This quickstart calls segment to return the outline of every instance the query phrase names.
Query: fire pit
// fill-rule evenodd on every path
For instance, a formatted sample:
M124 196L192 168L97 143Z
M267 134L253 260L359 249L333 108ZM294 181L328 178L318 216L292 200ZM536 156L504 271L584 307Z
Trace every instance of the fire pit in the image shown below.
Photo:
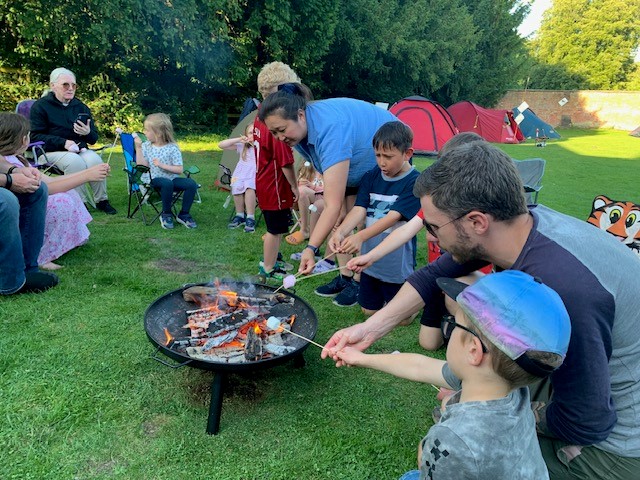
M274 295L275 288L267 285L227 281L214 285L200 284L186 286L163 295L150 305L144 315L144 328L149 339L158 351L179 363L174 365L154 355L154 359L165 365L175 368L186 366L208 370L215 372L212 384L207 433L216 435L219 431L224 385L228 373L248 372L275 366L292 360L296 366L304 365L303 351L309 343L296 336L271 330L266 325L266 319L271 316L281 319L284 327L309 339L314 339L317 328L317 318L312 308L301 298L289 292L281 291Z

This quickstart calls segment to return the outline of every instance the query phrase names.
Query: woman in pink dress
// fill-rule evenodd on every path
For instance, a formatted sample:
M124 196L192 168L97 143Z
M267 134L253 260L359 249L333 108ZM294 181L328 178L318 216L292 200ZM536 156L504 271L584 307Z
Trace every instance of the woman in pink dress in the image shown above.
M103 163L76 173L56 177L42 176L42 181L48 184L49 194L45 224L44 243L39 255L38 262L41 268L53 270L62 267L52 262L74 248L83 244L88 240L89 231L86 226L92 219L80 197L73 189L90 181L101 181L105 179L110 170L109 165ZM22 156L29 144L29 121L20 115L11 113L0 113L0 155L4 156L7 161L14 164L18 168L29 165Z

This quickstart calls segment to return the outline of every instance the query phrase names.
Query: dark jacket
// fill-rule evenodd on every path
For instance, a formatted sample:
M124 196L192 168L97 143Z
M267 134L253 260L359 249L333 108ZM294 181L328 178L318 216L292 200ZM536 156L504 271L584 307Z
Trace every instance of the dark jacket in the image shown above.
M90 145L95 144L98 138L95 122L88 107L77 98L73 98L66 107L55 97L55 93L51 92L33 104L30 112L31 138L32 142L45 141L44 149L49 152L65 150L65 141L71 140L77 143L80 148L84 148ZM79 113L86 113L90 115L91 121L91 132L85 136L78 135L72 130Z

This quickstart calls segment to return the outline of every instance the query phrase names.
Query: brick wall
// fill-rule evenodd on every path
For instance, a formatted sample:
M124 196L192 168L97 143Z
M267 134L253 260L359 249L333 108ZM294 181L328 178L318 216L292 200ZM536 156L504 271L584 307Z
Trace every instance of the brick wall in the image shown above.
M562 126L572 126L586 128L610 128L630 131L640 126L640 91L603 91L585 90L581 91L573 90L562 91L544 90L509 90L494 108L511 109L518 106L525 100L533 112L543 120L555 127ZM558 102L565 97L568 101L564 106L560 106Z

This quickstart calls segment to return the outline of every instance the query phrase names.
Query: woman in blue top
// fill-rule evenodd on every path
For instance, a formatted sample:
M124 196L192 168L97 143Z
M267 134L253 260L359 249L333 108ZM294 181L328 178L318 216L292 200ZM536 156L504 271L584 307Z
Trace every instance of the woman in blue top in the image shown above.
M305 274L311 273L315 264L315 254L339 220L344 204L347 212L353 206L360 181L365 172L377 166L372 141L373 137L380 126L387 122L397 120L391 113L367 102L346 98L338 98L309 102L303 97L300 83L280 85L279 91L269 96L262 104L259 116L276 138L295 148L300 154L313 163L314 167L323 175L325 187L324 194L325 208L320 216L302 256L299 271Z

